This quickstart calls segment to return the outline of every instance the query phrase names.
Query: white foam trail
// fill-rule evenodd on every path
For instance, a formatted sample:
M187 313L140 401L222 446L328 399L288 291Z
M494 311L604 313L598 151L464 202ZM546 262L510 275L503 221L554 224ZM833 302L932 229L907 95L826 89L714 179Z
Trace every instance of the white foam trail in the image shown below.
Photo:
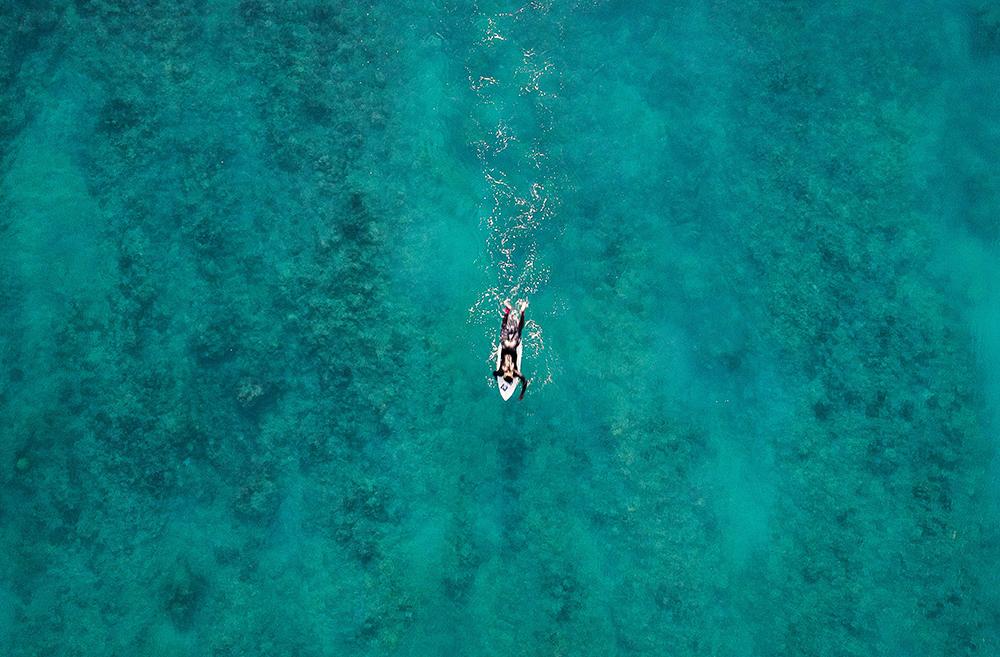
M498 339L499 311L505 300L533 299L549 281L549 269L538 257L538 236L540 228L552 220L557 203L555 177L547 158L543 138L546 128L539 124L538 110L545 105L546 95L538 84L543 75L556 75L555 66L530 49L519 48L516 28L519 20L529 18L527 6L517 12L481 17L482 33L476 60L491 63L490 70L469 70L470 85L480 99L475 118L481 138L476 144L487 192L482 201L480 212L485 251L481 264L488 280L496 280L495 284L482 291L470 311L469 323L479 324L495 351ZM542 327L535 319L540 317L537 306L533 306L524 331L525 369L534 386L551 381L553 368L546 352ZM491 363L495 357L492 350L483 360Z

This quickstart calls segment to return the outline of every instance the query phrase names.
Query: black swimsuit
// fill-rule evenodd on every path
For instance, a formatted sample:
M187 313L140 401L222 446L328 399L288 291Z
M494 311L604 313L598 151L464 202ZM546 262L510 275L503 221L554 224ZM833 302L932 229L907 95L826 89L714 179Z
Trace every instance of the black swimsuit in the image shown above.
M517 367L517 363L518 357L516 348L502 347L500 355L500 363L502 364L504 361L504 356L510 356L511 360L515 365L515 370Z

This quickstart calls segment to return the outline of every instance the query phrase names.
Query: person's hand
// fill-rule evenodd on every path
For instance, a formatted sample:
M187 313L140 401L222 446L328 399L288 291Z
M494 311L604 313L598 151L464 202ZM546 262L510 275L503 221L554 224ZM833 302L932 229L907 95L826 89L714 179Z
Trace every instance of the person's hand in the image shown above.
M522 305L521 312L523 312L528 308L529 304L528 300L524 300Z

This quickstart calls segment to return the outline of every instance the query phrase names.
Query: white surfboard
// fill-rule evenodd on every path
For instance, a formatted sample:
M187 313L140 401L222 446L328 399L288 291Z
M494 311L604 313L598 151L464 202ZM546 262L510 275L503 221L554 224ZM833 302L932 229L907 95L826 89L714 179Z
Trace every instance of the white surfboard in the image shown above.
M515 378L509 384L501 374L496 377L498 387L501 395L504 400L509 400L515 390L520 383L520 379ZM517 351L517 370L521 371L522 344L518 344ZM503 346L501 342L497 349L496 369L499 370L500 368L501 355Z

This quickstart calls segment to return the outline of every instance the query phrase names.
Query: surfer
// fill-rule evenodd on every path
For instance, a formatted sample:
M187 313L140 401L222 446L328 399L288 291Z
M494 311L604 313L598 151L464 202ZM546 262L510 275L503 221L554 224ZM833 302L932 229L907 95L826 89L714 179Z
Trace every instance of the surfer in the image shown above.
M521 379L522 387L519 397L519 401L523 398L529 383L518 368L518 348L521 342L521 335L525 321L525 312L528 306L526 299L521 307L519 322L515 325L510 313L512 306L507 300L504 304L504 314L501 326L501 346L499 369L493 372L494 377L502 377L508 383L513 383L515 379Z

